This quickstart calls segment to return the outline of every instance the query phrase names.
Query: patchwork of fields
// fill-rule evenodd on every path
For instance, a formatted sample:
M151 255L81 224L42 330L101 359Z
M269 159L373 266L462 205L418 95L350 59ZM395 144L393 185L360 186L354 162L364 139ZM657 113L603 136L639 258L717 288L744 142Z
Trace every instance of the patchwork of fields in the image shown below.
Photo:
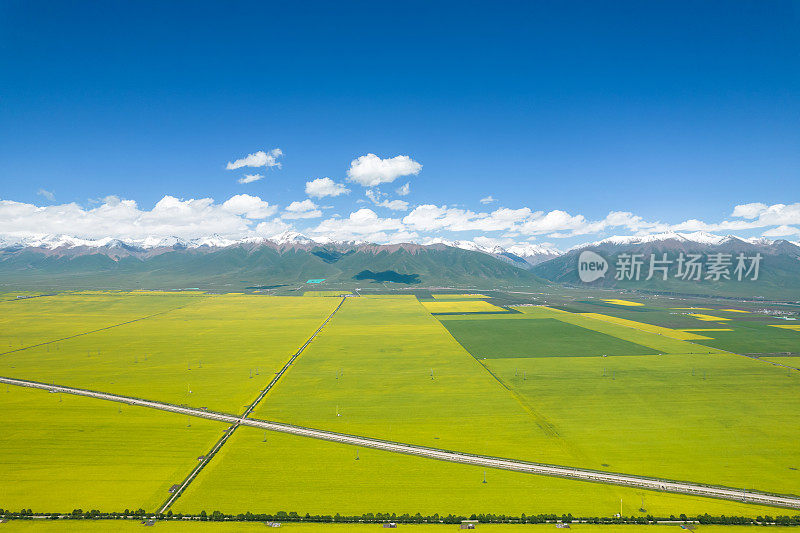
M325 319L340 301L335 298L308 298L231 295L210 297L156 296L139 294L112 300L111 314L118 311L113 305L124 306L124 319L147 317L156 309L170 311L118 327L29 348L0 356L0 375L101 391L229 412L240 412L243 405L250 403L269 380ZM63 327L71 334L90 330L101 324L112 322L112 317L103 314L102 296L91 296L85 301L82 295L66 297L66 315L56 313L61 298L55 301L48 298L6 304L27 306L22 316L11 315L17 323L3 324L11 331L22 330L22 334L48 340L58 338ZM28 313L35 313L34 302L40 302L58 317L51 323L48 315L34 321ZM85 308L97 305L97 316L88 314L89 323L84 324Z
M257 405L251 417L448 450L788 494L800 494L800 375L783 352L799 352L800 333L739 309L681 309L613 298L562 305L507 307L479 294L434 294L419 301L415 296L350 296ZM0 376L90 389L240 414L343 301L335 292L317 291L301 297L183 293L68 293L24 300L0 299ZM740 503L502 471L479 468L240 427L173 504L173 511L341 513L394 512L399 514L546 513L610 516L622 506L624 514L778 514L782 511ZM0 507L68 512L75 508L155 510L223 434L226 424L91 399L12 387L0 392L0 407L10 423L0 439L0 475L4 480ZM764 347L772 337L777 348L763 361L730 353ZM722 316L725 326L690 315Z

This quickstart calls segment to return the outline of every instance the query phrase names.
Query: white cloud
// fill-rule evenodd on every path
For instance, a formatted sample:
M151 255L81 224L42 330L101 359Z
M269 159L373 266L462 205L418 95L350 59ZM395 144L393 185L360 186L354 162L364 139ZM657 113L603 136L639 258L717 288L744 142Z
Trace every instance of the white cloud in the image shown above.
M561 239L594 234L641 235L669 231L747 232L746 237L759 231L762 236L773 238L800 235L800 204L742 204L733 208L728 220L708 221L690 218L674 225L646 218L628 211L611 211L604 217L595 219L562 210L535 211L527 207L514 209L505 207L485 211L475 211L450 205L419 205L403 216L382 218L369 208L359 209L344 218L335 215L318 223L312 219L323 216L323 208L310 199L291 202L276 219L278 208L258 196L238 194L219 204L211 198L185 199L166 195L149 210L140 208L135 201L111 196L91 202L89 208L73 203L54 205L37 205L0 199L0 232L7 237L32 237L44 234L67 234L82 238L99 238L110 237L136 239L173 236L188 239L217 234L226 238L270 236L292 228L291 220L306 226L297 229L321 239L390 242L471 239L484 245L501 244L529 240L541 235ZM377 189L366 189L366 200L384 208L400 210L408 209L408 203L402 200L391 200Z
M488 196L480 199L480 203L487 205L496 202L497 200L490 195Z
M406 196L411 193L410 192L410 182L407 182L407 183L396 189L396 193L400 196Z
M276 218L269 221L260 222L255 229L255 233L263 237L270 237L292 229L294 227L280 219Z
M237 215L241 215L251 219L261 219L266 218L272 215L277 211L277 207L272 205L258 197L245 194L240 194L232 197L222 204L223 209Z
M294 201L286 207L282 217L284 219L295 219L316 218L322 216L322 212L314 202L309 199L301 201Z
M429 205L419 205L402 220L417 231L435 231L439 230L456 231L499 231L512 229L535 214L529 208L513 209L502 208L490 213L479 213L454 207Z
M364 208L350 213L349 218L331 218L323 221L315 228L311 229L312 234L332 240L353 240L383 243L388 242L400 242L418 237L416 233L407 230L399 219L389 218L380 218L372 209Z
M246 184L261 180L264 176L261 174L251 174L249 175L245 175L241 178L237 180L239 184Z
M263 215L263 204L250 202L249 209L242 211L243 204L232 210L237 201L232 204L217 204L210 198L182 200L171 196L165 196L150 210L141 210L134 201L111 196L103 199L101 204L92 208L86 208L74 203L42 206L0 199L0 226L3 234L15 237L28 237L45 234L65 234L85 238L126 238L137 239L152 236L175 236L188 239L206 236L216 233L224 237L239 238L251 234L251 219L233 211L241 212L245 215Z
M343 184L334 182L333 180L327 177L315 179L306 183L305 187L305 191L307 195L313 198L334 197L344 194L349 194L350 190Z
M768 205L761 203L751 203L747 204L743 204L735 206L731 216L751 219L755 218L764 211L768 209Z
M421 164L404 155L399 155L393 158L382 159L375 154L369 153L352 161L350 167L347 172L349 181L368 187L373 187L385 183L389 183L402 176L417 175L422 168Z
M674 231L735 231L763 228L771 226L788 226L800 224L800 203L790 204L778 204L768 205L761 203L750 203L735 206L732 215L740 220L726 220L716 223L708 223L694 218L668 227Z
M238 159L232 162L228 162L226 168L229 170L233 170L245 167L274 167L281 168L281 163L276 160L283 155L282 149L276 148L269 151L270 152L259 151L250 154L243 158Z
M376 190L372 189L368 189L365 194L376 206L387 208L393 210L404 211L408 209L409 205L406 201L397 199L391 201L387 199L387 195Z
M41 196L50 201L51 201L55 200L55 196L54 192L46 190L42 188L39 188L36 194Z
M800 235L800 228L795 227L787 225L782 225L775 228L766 231L762 233L762 236L769 237L784 237L796 235Z

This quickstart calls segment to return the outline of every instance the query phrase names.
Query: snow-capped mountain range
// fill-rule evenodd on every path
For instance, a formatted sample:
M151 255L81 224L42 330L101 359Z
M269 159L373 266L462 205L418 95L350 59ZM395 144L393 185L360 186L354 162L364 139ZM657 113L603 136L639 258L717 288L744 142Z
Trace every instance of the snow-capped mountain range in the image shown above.
M113 256L121 252L160 252L185 249L208 250L239 246L268 245L281 248L289 247L338 246L368 246L381 249L381 245L358 241L338 242L323 238L313 238L294 231L287 231L270 237L248 237L241 239L226 238L215 234L193 239L185 239L175 236L135 238L115 238L109 237L97 239L85 238L64 234L55 235L47 234L19 237L0 234L0 250L11 251L30 249L55 253L71 251L70 256L106 250ZM527 268L567 253L589 247L640 245L654 243L672 242L689 245L717 246L727 243L747 243L755 245L769 246L776 242L762 237L745 239L730 235L721 236L705 232L684 233L669 232L638 236L613 236L594 242L578 245L565 252L554 247L531 243L522 243L503 246L495 243L492 239L479 237L474 240L427 239L416 246L442 245L484 253L520 267Z
M582 244L572 248L571 250L607 244L622 246L623 245L635 245L673 240L682 243L709 245L718 245L732 241L741 241L758 245L771 245L774 241L763 237L747 238L742 238L731 235L721 236L707 232L697 231L699 232L687 233L668 232L638 236L613 236L602 240L587 244Z

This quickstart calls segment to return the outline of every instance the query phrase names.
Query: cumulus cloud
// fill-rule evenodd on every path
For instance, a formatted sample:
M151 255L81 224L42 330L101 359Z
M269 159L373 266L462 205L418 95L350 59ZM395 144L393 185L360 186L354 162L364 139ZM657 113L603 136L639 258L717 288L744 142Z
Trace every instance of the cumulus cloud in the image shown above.
M369 153L352 161L347 172L348 180L366 187L373 187L385 183L390 183L399 177L419 174L422 168L421 164L404 155L399 155L393 158L382 159L375 154Z
M350 213L349 218L331 218L323 221L310 232L316 236L331 240L366 241L379 243L408 241L419 236L414 232L408 231L400 220L395 218L380 218L372 209L364 208Z
M761 203L751 203L747 204L743 204L735 206L731 216L736 217L740 217L750 219L756 218L760 214L768 209L768 205Z
M396 189L396 193L400 196L406 196L411 193L410 192L410 182L407 182L407 183Z
M54 192L46 190L42 188L39 188L36 194L41 196L50 201L51 201L55 200L55 196Z
M245 167L264 167L268 168L273 167L281 168L281 163L277 159L283 155L282 149L276 148L268 152L262 151L258 151L236 160L232 162L228 162L226 168L229 170L233 170Z
M687 220L668 227L674 231L707 231L711 232L718 231L740 231L765 228L772 226L790 226L800 224L800 203L790 204L778 204L768 205L761 203L749 203L735 206L731 216L738 220L724 220L720 222L710 223L696 219Z
M242 178L238 179L238 183L241 184L246 184L261 180L264 176L261 174L252 174L248 175L244 175Z
M797 235L800 235L800 228L795 227L787 225L782 225L766 231L762 233L763 236L768 237L785 237Z
M218 234L224 237L241 238L252 234L253 219L265 218L276 211L275 207L257 197L238 195L221 204L216 204L212 198L189 199L185 200L166 195L149 210L141 209L135 201L108 195L97 207L85 208L75 203L43 206L0 199L0 227L3 234L13 237L28 237L45 234L67 234L84 238L103 238L107 237L139 239L156 236L175 236L188 239Z
M312 200L308 199L301 201L294 201L285 208L281 218L286 219L294 219L317 218L322 216L322 212Z
M494 197L490 195L488 196L480 199L480 203L486 205L493 203L497 201Z
M409 205L407 201L396 199L391 201L387 199L388 195L372 189L368 189L365 194L376 206L387 208L392 210L405 211L408 209Z
M253 196L245 194L240 194L232 197L222 204L222 208L236 215L241 215L251 219L262 219L274 215L277 210L276 206L271 205L257 196Z
M530 218L533 214L529 208L513 209L502 208L490 213L480 213L453 207L426 204L418 206L407 215L402 221L418 231L435 231L439 230L458 231L493 231L510 230L518 224Z
M265 237L271 237L289 230L294 229L291 225L278 218L267 221L261 222L255 227L255 232L258 236Z
M315 179L306 183L305 187L305 191L307 195L313 198L334 197L344 194L349 194L350 190L343 184L337 183L333 180L327 177Z
M46 234L67 234L84 238L110 237L136 239L171 236L188 239L217 234L226 238L270 236L293 228L292 223L306 225L299 230L323 240L354 240L384 243L410 241L434 242L438 240L472 239L484 245L505 245L545 235L552 239L574 238L585 235L600 234L642 235L667 231L692 232L699 231L759 234L771 238L800 236L800 204L742 204L734 207L728 219L719 221L690 219L674 224L651 220L629 211L613 211L601 218L591 218L562 210L535 211L528 207L514 208L500 207L492 210L474 211L457 206L426 204L417 206L403 216L383 218L370 208L357 209L344 218L335 215L320 222L310 220L323 215L323 208L310 199L292 202L277 217L278 207L257 196L240 193L219 204L211 198L183 199L166 195L149 210L141 208L135 201L109 196L86 207L74 203L39 205L0 199L0 233L6 237L31 237ZM366 201L387 209L408 210L408 203L402 200L390 200L387 195L374 188L365 190ZM324 187L343 186L330 180Z

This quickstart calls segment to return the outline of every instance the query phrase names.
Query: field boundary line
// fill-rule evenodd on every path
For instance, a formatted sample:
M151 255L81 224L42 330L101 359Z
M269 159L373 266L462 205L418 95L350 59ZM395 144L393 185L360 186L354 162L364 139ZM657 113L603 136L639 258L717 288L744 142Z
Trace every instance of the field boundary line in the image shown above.
M775 494L708 484L672 480L526 461L514 459L494 457L396 442L250 418L235 415L123 396L4 377L0 377L0 383L18 386L71 394L118 402L233 424L237 427L242 425L310 438L444 461L553 477L558 477L589 482L635 487L647 490L715 498L753 504L800 509L800 498L796 495ZM172 501L177 498L173 494Z
M342 306L347 297L342 297L339 303L323 322L275 375L268 385L261 391L254 401L249 404L244 412L215 444L211 450L189 474L174 493L159 507L157 513L161 514L167 511L182 494L189 485L213 458L243 421L247 418L266 395L277 383L295 361L311 343Z

